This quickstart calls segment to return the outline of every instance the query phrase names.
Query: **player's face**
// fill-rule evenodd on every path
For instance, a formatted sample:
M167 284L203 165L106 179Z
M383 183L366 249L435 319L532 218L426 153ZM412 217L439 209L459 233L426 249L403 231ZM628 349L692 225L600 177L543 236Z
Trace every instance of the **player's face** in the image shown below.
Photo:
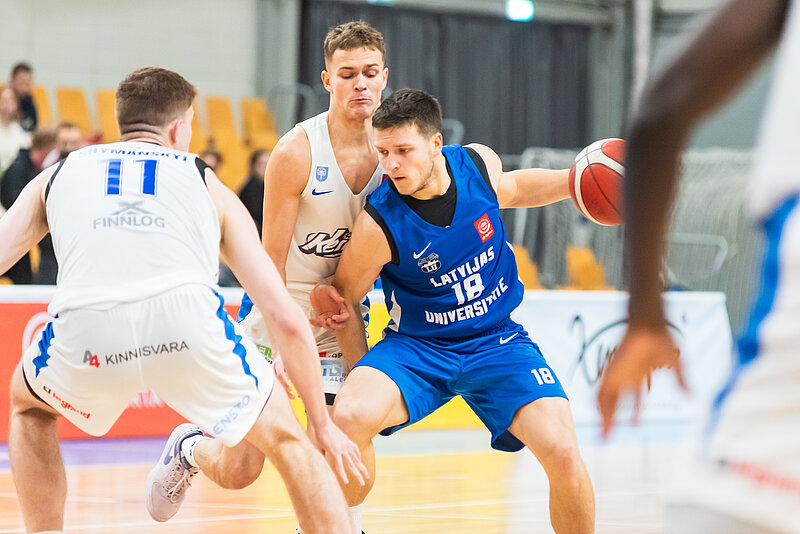
M441 133L437 133L432 136L426 136L419 132L416 124L406 124L382 130L375 130L375 143L379 156L379 160L400 194L417 196L419 198L430 198L428 189L433 185L433 171L436 156L441 153L442 145L442 138Z
M326 63L327 70L322 72L322 79L324 87L331 93L331 107L343 111L357 119L364 120L370 119L380 103L381 94L386 85L388 73L388 69L384 67L384 60L381 52L375 49L362 47L356 49L344 50L340 49L335 51L330 61Z

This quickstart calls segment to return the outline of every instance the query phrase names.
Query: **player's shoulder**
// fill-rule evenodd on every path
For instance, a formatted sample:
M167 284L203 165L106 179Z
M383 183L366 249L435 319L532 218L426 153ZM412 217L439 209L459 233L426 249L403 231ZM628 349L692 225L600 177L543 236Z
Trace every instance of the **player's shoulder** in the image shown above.
M367 197L367 201L374 206L386 202L390 195L395 194L390 185L390 178L387 176Z
M270 155L270 161L277 159L275 163L279 163L287 165L298 165L307 164L310 168L311 158L311 149L309 140L305 130L299 125L297 125L281 137Z

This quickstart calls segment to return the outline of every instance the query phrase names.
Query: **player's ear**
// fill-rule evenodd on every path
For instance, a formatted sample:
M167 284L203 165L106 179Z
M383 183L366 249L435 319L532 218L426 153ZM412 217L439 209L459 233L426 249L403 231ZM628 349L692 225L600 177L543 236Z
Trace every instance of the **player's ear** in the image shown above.
M431 140L433 144L434 150L434 154L440 154L443 146L443 136L441 132L436 132L433 136Z
M178 140L179 136L179 130L182 123L182 119L176 119L169 123L167 131L168 139L170 143L173 147L177 145Z
M321 80L325 89L329 92L331 92L331 77L330 73L326 70L321 71Z

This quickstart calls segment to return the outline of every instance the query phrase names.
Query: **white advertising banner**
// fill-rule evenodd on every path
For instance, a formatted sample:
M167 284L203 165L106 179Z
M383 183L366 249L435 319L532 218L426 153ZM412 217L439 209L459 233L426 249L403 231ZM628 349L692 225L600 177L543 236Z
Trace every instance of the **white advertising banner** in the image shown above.
M596 393L599 379L614 355L627 325L627 293L619 292L527 291L523 302L512 316L525 327L540 347L548 362L555 371L570 399L576 423L597 423L599 419L596 403ZM711 402L730 375L732 364L732 336L723 293L705 292L672 292L664 294L666 314L674 340L680 349L684 372L690 391L683 392L670 371L656 371L648 392L643 396L639 416L640 421L694 420L705 415ZM632 415L634 398L627 398L622 401L619 417L624 420Z

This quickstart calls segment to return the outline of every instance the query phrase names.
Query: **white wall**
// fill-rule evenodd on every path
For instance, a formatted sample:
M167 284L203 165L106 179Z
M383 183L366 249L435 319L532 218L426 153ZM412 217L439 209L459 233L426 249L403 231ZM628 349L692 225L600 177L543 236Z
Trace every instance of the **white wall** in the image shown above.
M253 95L256 88L256 54L257 0L138 0L134 2L99 0L66 1L60 0L0 0L0 79L5 79L12 65L19 60L29 61L34 66L36 82L51 90L51 106L55 103L52 89L56 86L75 86L85 89L92 107L94 89L115 87L125 74L139 67L153 65L175 70L196 86L202 95L221 94L234 98Z

